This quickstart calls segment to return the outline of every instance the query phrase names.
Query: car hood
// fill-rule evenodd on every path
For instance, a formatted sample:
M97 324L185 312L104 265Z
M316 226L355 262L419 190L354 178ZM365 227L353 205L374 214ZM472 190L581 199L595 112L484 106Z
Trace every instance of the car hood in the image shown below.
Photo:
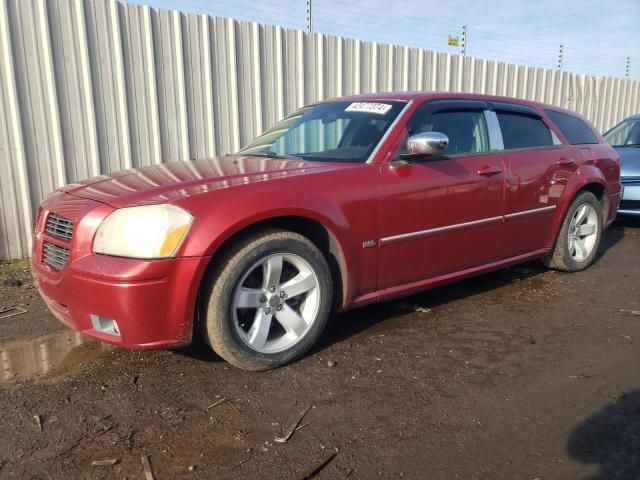
M640 147L615 147L615 148L621 159L621 178L630 177L640 177Z
M311 162L295 159L280 159L250 156L225 156L214 158L141 167L92 178L81 182L68 185L60 189L70 194L108 204L117 208L128 206L170 202L192 195L200 194L219 189L299 175L308 174L338 168L337 164Z

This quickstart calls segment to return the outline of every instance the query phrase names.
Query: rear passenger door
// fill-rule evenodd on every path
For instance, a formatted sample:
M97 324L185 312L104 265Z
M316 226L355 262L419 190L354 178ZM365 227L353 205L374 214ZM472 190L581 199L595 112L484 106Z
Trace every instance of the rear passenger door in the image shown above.
M505 203L505 256L511 257L533 252L544 248L553 222L555 209L566 182L575 168L575 161L572 157L574 153L562 145L538 112L528 106L497 102L492 103L502 135L505 159L507 165Z

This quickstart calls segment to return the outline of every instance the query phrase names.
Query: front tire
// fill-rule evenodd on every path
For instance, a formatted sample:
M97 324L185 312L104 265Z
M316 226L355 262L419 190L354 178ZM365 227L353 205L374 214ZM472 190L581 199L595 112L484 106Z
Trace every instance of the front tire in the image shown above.
M566 214L553 250L544 260L545 264L550 268L561 271L574 272L587 268L594 261L601 239L603 228L602 204L593 193L586 191L581 191L574 199L568 209Z
M332 279L326 260L320 251L310 240L294 232L277 230L269 230L255 233L237 242L218 262L219 267L213 270L206 283L202 300L205 317L201 325L205 339L216 353L233 365L248 370L264 370L279 367L300 358L317 340L325 327L332 303Z

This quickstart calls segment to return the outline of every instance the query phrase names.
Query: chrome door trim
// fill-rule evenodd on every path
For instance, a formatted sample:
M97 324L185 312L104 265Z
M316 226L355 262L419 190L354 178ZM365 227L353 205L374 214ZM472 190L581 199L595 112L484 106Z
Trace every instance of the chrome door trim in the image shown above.
M523 211L500 216L492 217L456 224L418 231L411 232L380 238L380 246L423 237L439 233L447 232L465 228L501 222L514 218L518 218L554 210L556 210L556 205L550 206Z
M373 160L378 153L382 146L388 138L391 133L395 128L401 119L405 114L413 102L412 98L411 100L407 101L405 106L399 113L389 127L367 159L366 164L371 164ZM403 100L392 100L397 102Z
M518 218L548 211L551 211L556 209L555 205L534 209L522 211L505 215L505 219Z
M406 233L382 238L379 242L383 245L394 243L405 240L413 239L430 235L474 226L500 222L503 220L503 216L497 216L463 223L429 229L425 230Z

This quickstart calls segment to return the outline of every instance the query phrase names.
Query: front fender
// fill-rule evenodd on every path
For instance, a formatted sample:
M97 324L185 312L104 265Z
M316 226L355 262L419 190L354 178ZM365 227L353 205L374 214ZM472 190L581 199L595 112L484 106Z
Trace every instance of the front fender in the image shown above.
M227 213L205 221L200 225L199 230L206 231L209 237L207 242L193 241L185 251L185 255L195 254L205 256L214 255L224 243L240 232L252 226L265 221L281 217L300 217L315 221L323 225L342 245L348 244L350 235L347 222L342 213L331 207L322 212L303 206L290 207L285 205L275 205L271 203L251 211ZM195 231L194 239L198 237Z
M349 231L344 215L340 212L320 212L307 208L275 207L271 206L268 210L255 211L251 216L234 218L235 221L224 226L228 227L217 234L205 251L205 255L213 257L228 241L241 232L255 225L267 221L285 217L295 217L311 220L323 226L328 232L332 249L336 255L339 264L344 288L340 295L343 303L341 307L346 307L353 295L354 285L356 281L354 272L360 271L360 263L359 258L353 247L357 242Z
M607 195L607 182L605 177L601 170L594 165L590 164L583 164L576 169L566 184L558 201L552 226L549 237L546 244L546 248L553 248L568 209L576 195L582 190L589 185L598 185L602 187Z
M222 246L241 231L262 222L283 217L301 217L322 225L329 233L332 248L340 265L344 285L342 301L346 304L363 290L375 291L377 279L377 249L362 249L363 241L377 238L377 201L379 176L375 165L364 165L359 168L353 168L321 175L301 176L295 178L241 185L193 196L176 203L194 214L195 219L185 243L181 248L180 256L195 256L208 257L215 256Z

